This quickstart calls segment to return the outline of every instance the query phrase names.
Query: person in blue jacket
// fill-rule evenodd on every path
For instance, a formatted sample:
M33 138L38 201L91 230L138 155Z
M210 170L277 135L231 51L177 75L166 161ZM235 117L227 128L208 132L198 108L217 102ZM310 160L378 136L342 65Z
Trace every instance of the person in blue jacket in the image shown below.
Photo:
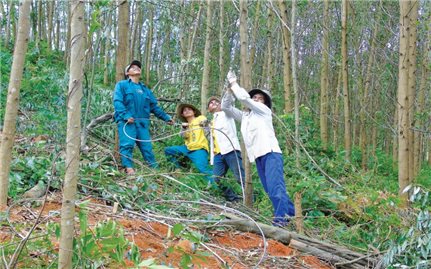
M114 107L114 118L117 124L119 136L119 148L122 164L125 170L128 175L132 175L136 172L133 167L133 150L136 143L142 154L144 159L150 167L156 168L158 166L152 148L151 139L149 130L150 124L150 114L152 113L157 117L171 125L175 123L172 118L159 107L155 97L150 89L140 82L141 70L141 62L134 60L125 68L125 80L120 81L116 84L113 97Z

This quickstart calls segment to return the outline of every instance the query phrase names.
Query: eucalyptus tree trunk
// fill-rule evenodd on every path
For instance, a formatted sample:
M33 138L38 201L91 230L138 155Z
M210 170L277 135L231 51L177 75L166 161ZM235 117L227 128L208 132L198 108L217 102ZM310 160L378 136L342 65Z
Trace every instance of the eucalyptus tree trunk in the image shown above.
M64 61L66 64L66 66L69 66L70 60L70 54L71 28L71 23L70 25L71 19L71 7L68 3L67 6L67 28L67 32L66 37L64 57Z
M132 55L131 59L136 59L140 60L141 58L140 46L141 44L141 34L143 22L143 13L144 7L142 3L143 2L135 2L136 7L135 9L137 13L136 17L133 23L133 31L131 43L132 47L131 49ZM153 13L152 12L152 8L150 4L150 12L147 13L149 14ZM151 20L152 20L152 16L150 15L147 17Z
M212 17L212 0L207 0L207 10L206 31L206 35L204 51L204 58L203 60L204 62L202 78L201 95L201 110L204 114L204 116L207 109L206 105L207 103L206 101L208 97L209 79L210 65L209 67L210 57L211 39Z
M189 88L189 77L188 79L189 73L190 61L194 52L194 46L197 33L200 24L200 20L203 7L203 2L200 2L198 11L193 24L190 28L190 32L191 32L188 37L186 58L185 62L185 66L183 66L182 73L182 79L183 83L182 84L183 86L180 93L179 99L181 100L183 99L185 90Z
M180 53L180 61L182 66L183 64L186 59L187 43L186 45L186 33L185 35L186 29L186 22L185 15L186 7L185 0L182 0L181 4L181 8L179 16L179 33Z
M376 17L375 26L374 24L373 34L370 41L370 48L366 72L365 77L365 81L363 87L363 92L360 98L360 123L359 127L360 137L359 135L360 142L359 142L361 150L361 166L363 170L367 170L368 156L368 146L369 142L367 139L367 135L366 131L368 127L366 123L366 115L369 91L370 89L372 70L374 63L376 44L377 34L379 30L378 25L381 23L379 13ZM372 108L372 106L369 107Z
M56 20L55 28L54 45L54 49L58 51L60 51L60 47L61 33L60 31L61 27L60 19L58 17ZM58 14L57 16L59 16Z
M224 50L224 31L223 31L225 27L224 24L224 1L219 1L219 37L218 35L219 43L219 57L218 61L219 67L219 82L218 95L222 95L224 88L225 75Z
M416 78L417 48L416 50L418 17L419 1L417 0L412 0L409 13L409 25L408 54L409 52L408 59L408 96L407 100L408 102L407 106L409 119L408 120L409 129L408 127L409 168L409 181L412 182L415 176L414 155L414 135L413 131L414 125L414 117L415 113L414 108L416 88Z
M342 0L342 42L341 46L342 62L342 67L343 73L342 77L343 85L344 114L344 134L345 156L346 162L350 162L351 158L351 143L352 145L351 136L351 130L350 107L349 95L348 82L348 65L347 42L347 29L348 7L348 0Z
M150 86L150 74L151 64L152 48L153 44L154 18L154 9L151 5L149 12L148 19L149 19L149 23L146 46L145 53L145 71L146 85Z
M267 45L266 52L264 69L263 73L264 77L264 87L268 89L266 90L271 90L271 85L273 77L273 58L272 54L273 41L272 43L273 38L272 34L273 16L273 11L270 9L268 9L268 15L266 20L267 24L267 28L266 39Z
M284 96L284 107L285 113L289 113L292 111L291 90L291 69L290 38L290 30L288 26L288 12L287 7L284 0L278 0L279 7L281 12L280 13L282 19L282 23L281 28L282 26L283 40L283 74Z
M295 125L295 138L296 142L295 144L296 160L296 164L297 168L300 168L300 148L299 141L300 143L299 131L300 119L299 108L300 104L299 95L297 84L296 65L296 57L295 42L296 8L296 0L292 0L292 5L291 28L291 51L292 57L291 55L292 61L292 77L294 96L294 103Z
M254 17L253 27L251 30L251 42L249 42L250 49L249 56L249 61L250 65L254 65L255 59L256 50L256 46L257 32L259 28L259 22L261 5L261 1L257 1L256 6L255 19Z
M329 78L328 78L329 60L328 56L329 52L329 0L324 0L323 25L322 48L322 59L321 74L320 101L320 135L322 142L322 148L327 151L328 143L328 94Z
M125 68L129 61L127 54L129 47L128 43L129 29L129 4L127 0L118 0L118 9L119 7L118 14L118 44L116 52L116 81L124 79L124 72Z
M47 45L48 50L51 50L53 46L53 35L54 23L54 19L55 1L48 1L47 4L47 25L48 23L47 32Z
M409 109L409 97L408 92L409 68L408 64L409 58L409 48L410 10L411 6L409 1L399 0L400 8L400 31L399 50L398 83L397 101L398 113L398 170L399 194L405 206L408 202L408 193L403 191L410 184L409 173L409 140L408 142L409 117L408 113Z
M343 71L340 67L338 71L338 76L336 89L336 93L334 97L334 104L335 102L333 113L332 132L333 130L333 141L334 151L337 151L338 147L338 143L339 123L340 119L339 118L340 102L340 98L342 79L342 75Z
M129 32L128 34L129 26L129 4L127 0L117 0L118 6L118 31L117 36L118 40L118 44L116 52L116 74L115 79L117 82L124 79L124 75L125 75L124 71L127 64L128 64L127 51L129 47L128 44L128 40ZM115 135L114 155L116 159L119 159L119 150L118 152L119 144L118 137L118 133L116 130Z
M111 55L111 30L112 14L109 12L107 12L105 23L106 21L106 25L105 40L104 65L103 63L104 77L103 82L104 86L109 84L109 66Z
M11 36L12 20L14 16L14 7L13 9L14 2L13 0L9 0L7 6L8 6L8 10L6 26L5 33L6 31L5 43L5 47L8 48L11 41Z
M418 94L418 101L417 114L421 115L427 111L425 109L426 105L425 94L426 89L430 89L430 96L431 96L430 73L430 67L431 37L430 29L431 21L431 17L429 15L429 22L427 28L428 32L424 46L421 67L421 77ZM415 175L420 171L423 157L422 158L424 148L423 146L425 137L423 133L419 132L415 132L414 147L415 159L414 157ZM421 118L417 123L417 129L425 129L425 122L427 121ZM431 159L431 156L428 157Z
M61 213L61 231L58 268L72 268L74 228L75 204L77 185L79 177L80 149L81 115L81 109L82 87L85 58L84 52L85 48L84 19L84 2L77 0L70 1L71 7L71 34L73 42L71 44L71 57L69 87L67 99L67 121L65 175L63 186L63 193Z
M240 64L241 72L240 79L241 83L245 89L251 89L251 68L248 47L248 8L247 9L248 1L246 0L239 0L240 12L240 54L241 54L240 58L241 60ZM245 141L241 140L241 145L244 164L245 178L245 197L244 204L249 207L252 207L253 203L253 189L250 163L244 149L244 142Z
M18 26L19 31L18 31L15 43L12 66L11 71L8 89L8 93L5 111L3 127L3 132L1 136L0 153L0 211L5 210L7 205L8 189L10 167L12 156L12 151L16 129L16 125L19 103L19 96L24 67L25 57L28 45L28 40L30 28L30 12L31 0L22 0L20 4Z

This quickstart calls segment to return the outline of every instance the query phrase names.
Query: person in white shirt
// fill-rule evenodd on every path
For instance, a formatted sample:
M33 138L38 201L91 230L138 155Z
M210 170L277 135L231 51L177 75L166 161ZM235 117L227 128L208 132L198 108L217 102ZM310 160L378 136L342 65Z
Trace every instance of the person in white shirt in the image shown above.
M220 105L221 103L218 97L213 96L208 99L207 108L208 112L213 113L213 118L211 124L211 128L213 156L213 174L215 178L215 181L222 191L226 200L231 201L238 201L240 199L233 189L222 182L221 181L230 168L238 183L242 186L244 186L245 175L243 167L239 141L238 140L237 131L234 119L228 114L222 111Z
M230 84L230 88L226 93L221 105L222 110L231 115L237 120L241 122L241 131L250 162L256 162L257 171L262 184L272 203L274 211L273 226L285 226L295 214L294 206L287 192L284 179L283 158L274 130L272 122L272 102L270 94L266 90L254 89L247 93L247 91L238 85L236 75L230 70L227 77ZM234 107L235 96L246 108L245 112Z

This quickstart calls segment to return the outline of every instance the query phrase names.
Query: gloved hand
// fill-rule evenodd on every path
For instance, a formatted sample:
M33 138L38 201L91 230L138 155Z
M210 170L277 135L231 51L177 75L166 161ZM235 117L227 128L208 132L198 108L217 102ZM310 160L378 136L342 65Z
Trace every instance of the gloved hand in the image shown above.
M233 82L237 82L237 77L234 72L230 70L227 75L227 79L230 84L235 83Z
M202 120L199 124L201 127L205 127L209 126L210 122L207 118L206 120Z

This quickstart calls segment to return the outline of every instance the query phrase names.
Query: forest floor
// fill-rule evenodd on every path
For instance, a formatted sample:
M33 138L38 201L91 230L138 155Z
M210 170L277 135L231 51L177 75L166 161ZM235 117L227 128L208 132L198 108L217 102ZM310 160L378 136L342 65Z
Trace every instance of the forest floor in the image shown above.
M270 239L266 239L267 245L265 249L263 245L264 240L260 235L238 231L227 228L220 230L216 226L208 228L204 231L207 237L204 244L197 246L189 240L172 236L168 225L157 221L147 221L142 218L121 211L115 212L114 207L107 205L102 201L90 197L82 200L90 200L88 204L88 227L94 231L95 224L108 220L114 220L123 228L125 237L139 248L142 259L154 258L158 264L163 264L179 268L182 257L189 254L194 268L293 268L328 269L334 267L313 256L307 255L279 242ZM40 213L38 229L44 229L44 223L51 222L60 222L61 202L61 192L55 192L48 195L44 204L18 204L9 208L8 221L11 226L0 226L0 242L9 241L16 236L17 230L13 227L23 223L33 224ZM29 255L40 258L45 254L36 248ZM58 239L53 236L52 241L54 251L58 251L59 245ZM125 260L124 268L130 268L134 266L130 260ZM104 268L118 268L106 264ZM79 226L77 222L75 231L79 231ZM199 229L196 227L188 226L192 229ZM200 255L203 251L206 255ZM168 251L169 247L173 251Z

